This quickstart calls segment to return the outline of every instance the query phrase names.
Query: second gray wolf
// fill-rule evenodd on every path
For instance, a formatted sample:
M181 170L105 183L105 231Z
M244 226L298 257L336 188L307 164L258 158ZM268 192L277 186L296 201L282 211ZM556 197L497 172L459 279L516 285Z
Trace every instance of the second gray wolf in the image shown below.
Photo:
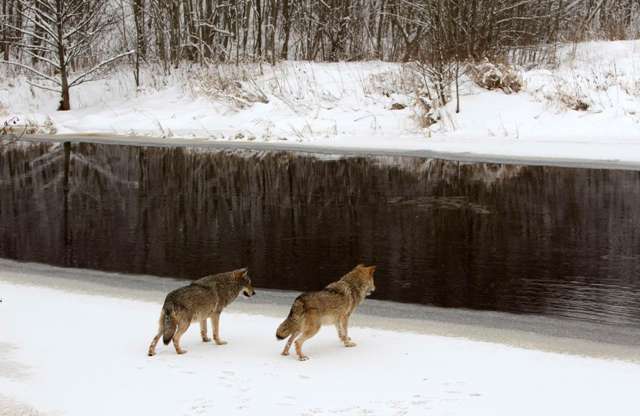
M202 341L207 342L211 341L207 334L207 319L211 318L212 323L213 339L217 345L223 345L227 343L219 338L219 320L222 310L237 298L241 291L245 297L252 297L255 293L247 269L244 268L228 272L206 276L193 282L187 286L176 289L167 295L160 315L158 331L151 343L148 350L149 357L155 355L155 349L161 335L166 346L172 341L177 354L183 354L188 352L180 347L180 339L192 322L199 322Z
M281 355L288 355L294 339L297 356L302 361L309 359L302 351L302 346L305 341L315 335L323 324L334 324L340 339L346 347L352 347L356 345L348 335L348 321L351 314L362 301L375 290L373 277L376 267L372 266L367 267L360 264L337 281L330 284L320 291L303 293L294 300L288 316L279 326L276 333L277 339L281 340L289 336L288 340Z

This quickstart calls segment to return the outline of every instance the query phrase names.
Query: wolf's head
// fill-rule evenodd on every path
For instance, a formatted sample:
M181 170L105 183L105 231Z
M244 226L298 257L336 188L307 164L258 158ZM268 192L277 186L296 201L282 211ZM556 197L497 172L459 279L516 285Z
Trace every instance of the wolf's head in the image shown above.
M233 272L234 276L238 281L240 285L243 295L248 298L256 294L253 288L250 277L248 273L247 267L240 269Z
M362 264L358 264L352 271L358 283L358 285L364 297L371 295L375 291L375 287L374 280L373 276L377 266L366 266Z

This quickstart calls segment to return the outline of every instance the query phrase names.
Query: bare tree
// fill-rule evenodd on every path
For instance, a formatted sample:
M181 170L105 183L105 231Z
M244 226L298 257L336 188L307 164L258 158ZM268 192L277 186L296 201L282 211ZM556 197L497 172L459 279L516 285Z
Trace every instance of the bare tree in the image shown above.
M2 0L0 19L0 41L2 48L4 60L10 60L10 52L13 46L21 41L20 32L14 28L22 28L23 22L21 11L23 6L21 0Z
M123 57L133 53L133 51L124 52L102 60L91 56L91 48L113 23L106 10L106 2L99 0L35 0L24 1L20 13L26 24L21 27L10 25L8 26L28 38L37 39L38 43L22 43L18 45L26 54L33 58L33 64L26 64L16 61L4 60L0 62L22 68L41 80L45 85L28 82L35 87L59 92L61 96L59 110L67 110L71 109L69 89L93 79L106 66ZM95 61L89 68L77 74L71 74L70 69L75 60L82 60L86 62Z

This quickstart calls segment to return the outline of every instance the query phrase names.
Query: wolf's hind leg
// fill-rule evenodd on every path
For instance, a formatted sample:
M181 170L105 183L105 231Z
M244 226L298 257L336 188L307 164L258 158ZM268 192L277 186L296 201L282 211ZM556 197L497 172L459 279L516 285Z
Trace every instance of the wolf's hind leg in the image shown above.
M205 319L200 321L200 331L201 337L203 342L210 342L211 340L207 335L207 320Z
M308 319L308 323L304 329L302 334L295 342L296 352L300 361L304 361L310 358L302 353L302 346L305 341L310 338L314 336L319 330L321 326L318 319Z
M299 334L299 332L298 331L294 331L290 336L286 343L284 348L281 354L285 356L287 356L289 355L289 351L293 342L295 339Z
M173 340L174 347L178 355L179 354L183 354L188 352L180 347L180 340L182 336L188 328L190 324L188 320L180 320L177 327L176 332L174 335Z
M219 334L219 326L220 312L215 312L211 318L212 321L213 333L214 340L217 345L223 345L227 344L227 342L220 339Z
M148 352L148 356L152 356L155 355L155 349L158 342L163 333L163 329L164 313L161 313L161 315L159 321L159 326L157 334L154 337L149 347Z

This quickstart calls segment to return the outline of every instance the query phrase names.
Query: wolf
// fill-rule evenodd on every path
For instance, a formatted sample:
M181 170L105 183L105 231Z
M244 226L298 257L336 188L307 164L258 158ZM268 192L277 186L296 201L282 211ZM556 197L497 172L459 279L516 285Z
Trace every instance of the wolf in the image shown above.
M299 360L304 361L309 359L302 351L302 346L304 342L315 335L323 324L335 324L339 338L347 348L357 346L348 335L348 321L351 314L362 301L375 290L373 275L377 266L366 266L359 264L339 280L330 284L320 291L303 293L294 300L288 316L278 327L276 333L276 339L281 340L289 336L281 355L289 355L290 348L294 340L297 355Z
M159 319L159 328L150 345L148 351L149 356L155 355L155 349L161 335L166 346L171 340L178 355L188 352L180 347L180 339L192 322L199 322L202 341L207 342L211 341L207 334L207 319L211 318L212 323L213 339L217 345L223 345L227 343L219 338L219 320L222 310L237 298L241 291L247 299L255 294L247 268L244 268L228 272L206 276L193 282L187 286L179 288L171 292L166 296Z

